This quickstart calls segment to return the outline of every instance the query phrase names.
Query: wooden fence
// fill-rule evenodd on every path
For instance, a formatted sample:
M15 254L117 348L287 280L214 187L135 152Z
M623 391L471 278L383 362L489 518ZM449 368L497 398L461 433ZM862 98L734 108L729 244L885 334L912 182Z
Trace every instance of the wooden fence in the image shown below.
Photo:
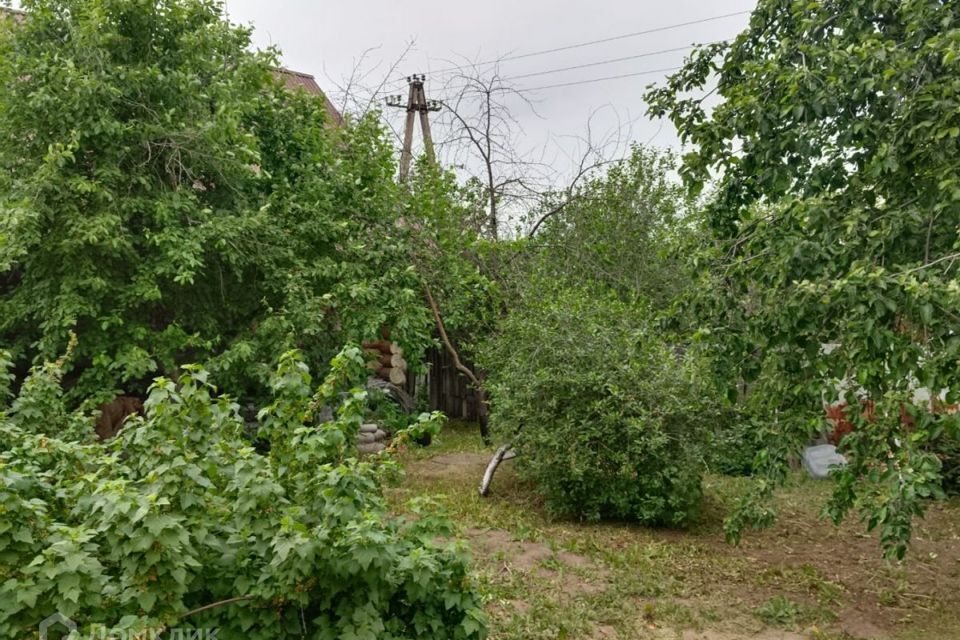
M428 397L429 409L442 411L451 419L470 421L478 421L476 394L468 378L455 368L453 360L444 348L432 348L425 354L426 372L421 374L408 376L406 391L415 397L419 395ZM464 364L472 369L472 363L466 362Z

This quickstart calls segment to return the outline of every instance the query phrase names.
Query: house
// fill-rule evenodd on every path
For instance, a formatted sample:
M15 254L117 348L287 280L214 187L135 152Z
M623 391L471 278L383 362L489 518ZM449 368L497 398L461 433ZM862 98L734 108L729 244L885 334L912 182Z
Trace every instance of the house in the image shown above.
M333 126L340 127L345 123L342 115L323 92L312 75L284 68L279 68L274 71L277 78L282 80L287 88L292 91L303 90L310 94L323 97L325 108L330 122Z

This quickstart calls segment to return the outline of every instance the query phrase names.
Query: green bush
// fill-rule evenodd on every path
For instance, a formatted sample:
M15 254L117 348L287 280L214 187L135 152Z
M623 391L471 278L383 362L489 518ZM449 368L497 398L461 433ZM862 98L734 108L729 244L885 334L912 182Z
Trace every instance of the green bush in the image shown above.
M954 437L946 433L932 444L933 450L941 462L941 474L943 491L948 495L960 495L960 438Z
M358 349L352 347L334 359L331 372L315 394L307 368L295 353L286 353L273 380L274 402L261 411L261 423L273 446L264 456L245 443L238 406L225 396L216 397L204 369L189 366L177 383L158 378L146 403L146 417L133 420L106 446L94 441L91 418L65 409L60 388L61 362L36 369L22 386L21 395L4 411L5 399L0 399L0 637L34 638L38 622L57 611L77 622L84 634L99 634L104 627L143 637L168 629L216 629L223 639L325 638L481 638L484 633L483 614L459 546L441 541L450 537L450 523L415 506L413 519L388 515L380 490L381 476L394 468L387 458L358 462L354 445L365 408L365 393L358 388L342 393L363 363ZM322 404L338 405L334 420L318 424L313 417Z
M491 421L500 432L516 439L518 469L524 477L534 481L552 513L594 520L601 518L627 519L655 525L684 526L695 520L701 500L702 446L709 421L703 412L697 358L665 343L648 321L643 308L593 296L581 290L553 290L543 284L541 302L514 309L505 320L499 334L481 349L482 365L490 373L489 386L493 400Z
M711 472L734 476L747 476L752 474L757 455L764 445L762 434L750 420L739 412L729 409L721 414L716 427L710 434L705 457L707 465Z
M380 389L369 390L369 418L391 434L402 432L407 436L406 440L422 446L428 446L439 433L446 421L446 417L441 411L429 412L408 412L403 410L397 402Z

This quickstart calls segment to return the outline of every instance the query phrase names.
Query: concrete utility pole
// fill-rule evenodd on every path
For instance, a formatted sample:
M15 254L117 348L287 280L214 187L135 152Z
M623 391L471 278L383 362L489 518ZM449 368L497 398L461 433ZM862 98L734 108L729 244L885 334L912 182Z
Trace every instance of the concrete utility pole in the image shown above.
M388 96L386 100L388 106L399 108L406 108L407 113L405 125L403 146L400 165L399 179L401 183L407 180L412 160L412 154L413 132L416 114L420 113L420 121L426 155L431 164L436 161L435 153L430 128L428 112L440 110L441 106L439 101L426 99L424 87L426 76L422 74L416 74L407 77L409 88L407 103L403 104L401 95Z

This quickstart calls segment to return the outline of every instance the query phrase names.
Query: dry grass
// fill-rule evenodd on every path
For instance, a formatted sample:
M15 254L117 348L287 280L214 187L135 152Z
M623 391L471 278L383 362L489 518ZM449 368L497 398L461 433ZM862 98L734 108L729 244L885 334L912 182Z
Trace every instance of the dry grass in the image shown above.
M473 551L476 578L488 605L494 639L601 638L676 638L682 640L798 640L805 637L826 640L932 640L960 638L960 502L934 504L918 529L913 549L905 564L883 561L875 536L866 535L857 521L836 528L816 517L830 487L797 475L778 498L780 517L773 529L746 536L740 548L725 544L722 533L722 513L745 486L746 479L708 477L705 482L707 500L701 522L691 531L656 530L627 524L592 525L549 518L532 488L519 481L508 461L498 472L491 497L479 498L476 487L491 452L481 446L474 427L453 424L432 447L406 453L407 478L388 494L398 510L409 497L433 495L460 526Z

